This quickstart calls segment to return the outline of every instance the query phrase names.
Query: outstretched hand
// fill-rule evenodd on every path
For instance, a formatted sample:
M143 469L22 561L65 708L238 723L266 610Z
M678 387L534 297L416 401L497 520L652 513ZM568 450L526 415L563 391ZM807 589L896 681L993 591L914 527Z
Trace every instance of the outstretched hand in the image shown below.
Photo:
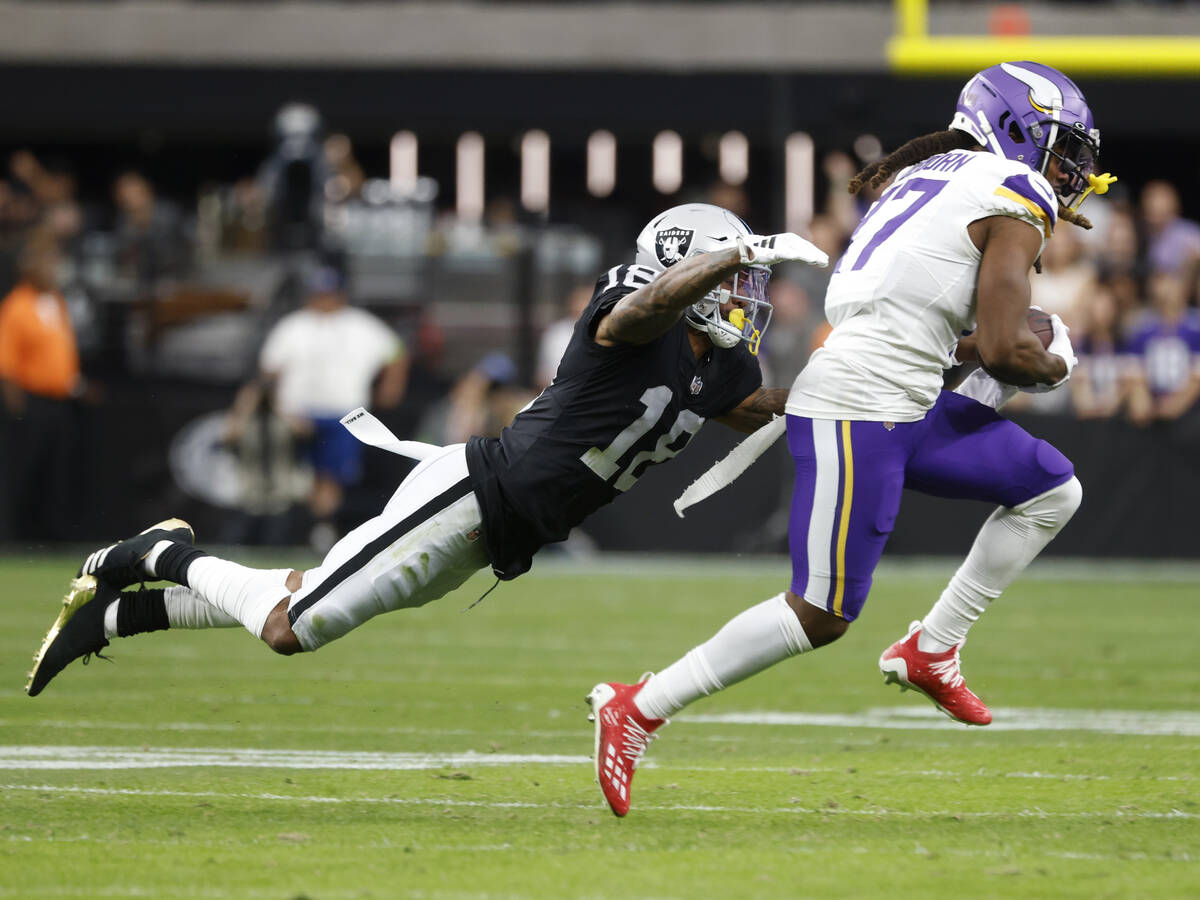
M751 235L744 240L739 237L738 244L741 251L741 263L746 264L772 266L785 261L798 261L821 267L827 266L829 261L828 255L810 242L794 233L785 232L773 235Z

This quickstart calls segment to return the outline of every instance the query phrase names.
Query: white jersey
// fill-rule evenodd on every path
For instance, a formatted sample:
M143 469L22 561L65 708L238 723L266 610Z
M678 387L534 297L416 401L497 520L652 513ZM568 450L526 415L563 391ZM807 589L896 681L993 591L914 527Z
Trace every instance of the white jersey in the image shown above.
M954 150L900 171L894 182L864 216L832 275L824 306L833 331L793 383L786 407L788 413L813 418L902 422L919 420L935 403L960 336L975 329L977 276L982 253L969 238L968 227L974 221L999 214L1019 218L1040 230L1044 246L1057 220L1057 202L1047 179L1021 164L989 152Z

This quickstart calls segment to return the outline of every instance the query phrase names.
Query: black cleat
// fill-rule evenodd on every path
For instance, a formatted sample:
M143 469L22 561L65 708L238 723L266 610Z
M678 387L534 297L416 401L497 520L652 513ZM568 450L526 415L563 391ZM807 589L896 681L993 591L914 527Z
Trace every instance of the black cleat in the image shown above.
M144 572L141 563L158 541L165 540L191 544L194 540L194 534L190 525L184 520L173 518L154 524L136 536L96 551L89 555L77 573L78 577L90 575L119 589L154 579Z
M89 575L73 579L69 592L63 599L63 607L34 658L34 664L26 685L26 691L29 696L37 696L53 678L74 660L83 657L86 665L89 655L96 654L110 643L104 636L104 615L109 604L120 596L118 589Z

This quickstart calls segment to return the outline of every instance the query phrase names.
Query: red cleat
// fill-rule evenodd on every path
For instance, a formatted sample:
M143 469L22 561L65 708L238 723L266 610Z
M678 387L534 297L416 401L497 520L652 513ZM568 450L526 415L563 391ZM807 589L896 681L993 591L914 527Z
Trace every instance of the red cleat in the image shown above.
M586 698L592 709L589 720L595 722L595 764L596 778L608 803L615 815L622 817L626 815L630 806L632 778L649 742L654 739L656 730L667 723L667 719L653 719L643 716L633 701L645 682L645 678L637 684L602 683L595 686Z
M940 710L952 718L970 725L987 725L993 720L990 710L977 696L966 687L960 671L959 645L940 653L919 651L918 641L921 630L921 621L911 623L907 636L890 647L880 656L879 665L887 684L898 683L902 691L911 688L918 690L931 699Z

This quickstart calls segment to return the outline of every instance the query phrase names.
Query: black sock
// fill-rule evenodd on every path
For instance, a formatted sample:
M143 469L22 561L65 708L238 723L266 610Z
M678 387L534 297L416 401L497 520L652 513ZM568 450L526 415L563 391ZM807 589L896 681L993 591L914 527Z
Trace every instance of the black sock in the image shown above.
M117 609L117 634L121 637L167 629L169 625L165 604L165 589L158 588L122 592Z
M189 544L176 542L161 552L154 564L156 577L182 585L189 586L186 580L187 569L194 560L209 555Z

